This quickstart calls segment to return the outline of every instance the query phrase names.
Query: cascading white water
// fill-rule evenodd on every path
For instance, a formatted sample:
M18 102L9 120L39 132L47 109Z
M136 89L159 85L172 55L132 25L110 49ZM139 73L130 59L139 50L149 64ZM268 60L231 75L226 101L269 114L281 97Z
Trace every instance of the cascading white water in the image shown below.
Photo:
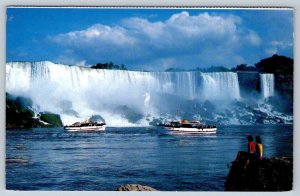
M154 105L164 105L164 103L153 103L153 97L163 94L167 94L182 99L190 100L194 99L201 100L231 100L240 98L237 74L232 72L216 73L184 72L146 72L115 70L110 70L92 69L83 67L62 65L49 62L10 62L6 64L6 82L7 92L17 95L30 97L36 105L39 105L41 111L47 111L62 114L64 124L71 124L75 119L63 113L61 105L68 101L72 103L72 109L78 113L78 118L84 118L96 114L100 114L110 126L122 126L131 125L130 123L124 124L126 121L123 116L117 113L115 109L119 106L126 106L141 114L146 115L150 113L154 116L159 112L159 108L151 107Z
M239 100L240 98L240 92L237 74L232 72L216 72L212 73L202 73L203 80L203 93L202 95L205 99L210 100L230 100L235 99Z
M260 74L260 82L261 92L263 96L263 98L270 98L268 97L274 96L274 84L275 82L274 78L274 74Z

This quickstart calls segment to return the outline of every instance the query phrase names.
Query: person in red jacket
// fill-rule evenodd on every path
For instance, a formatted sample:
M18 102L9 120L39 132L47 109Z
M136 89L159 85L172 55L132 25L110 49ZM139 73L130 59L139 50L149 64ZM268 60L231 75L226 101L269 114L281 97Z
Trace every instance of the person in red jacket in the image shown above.
M248 137L247 135L248 145L247 143L248 150L247 152L243 151L239 151L236 158L234 162L238 162L241 158L242 157L248 158L247 159L246 165L245 167L247 167L247 164L248 166L250 160L252 160L252 158L255 158L255 144L253 140L253 138L250 134Z

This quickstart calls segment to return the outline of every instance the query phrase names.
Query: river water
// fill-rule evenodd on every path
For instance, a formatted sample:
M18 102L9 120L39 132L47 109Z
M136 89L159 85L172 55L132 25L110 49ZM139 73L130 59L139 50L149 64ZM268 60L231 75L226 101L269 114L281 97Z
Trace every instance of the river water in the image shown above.
M136 183L149 186L164 191L223 191L225 179L229 171L228 164L233 160L239 150L247 150L247 141L246 136L250 134L254 136L260 135L264 145L264 156L293 156L293 125L256 125L254 126L229 126L219 127L217 134L192 136L170 134L165 130L156 127L114 128L110 127L104 132L68 132L60 128L40 128L24 130L6 130L6 156L7 160L6 167L6 188L16 190L87 190L112 191L121 185L129 183Z

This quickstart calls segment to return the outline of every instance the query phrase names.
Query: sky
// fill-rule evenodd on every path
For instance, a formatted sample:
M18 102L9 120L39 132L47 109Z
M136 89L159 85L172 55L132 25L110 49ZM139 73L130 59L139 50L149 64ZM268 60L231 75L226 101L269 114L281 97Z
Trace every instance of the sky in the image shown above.
M253 65L263 58L267 58L275 54L287 56L293 58L293 37L294 27L293 10L289 9L276 10L252 9L117 9L57 8L7 8L7 61L50 61L63 64L85 66L89 66L99 63L112 62L119 65L124 64L128 69L135 70L163 71L169 68L191 69L215 66L222 66L230 68L240 64Z

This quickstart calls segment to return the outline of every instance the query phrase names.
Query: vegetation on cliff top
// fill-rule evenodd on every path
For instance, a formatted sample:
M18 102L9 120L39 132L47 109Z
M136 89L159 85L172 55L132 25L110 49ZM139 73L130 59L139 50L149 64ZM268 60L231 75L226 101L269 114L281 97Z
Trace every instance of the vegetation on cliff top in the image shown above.
M128 69L124 66L126 65L121 64L121 65L114 64L113 62L108 62L110 63L98 63L95 65L91 66L92 69L106 69L121 70L126 70Z
M292 59L288 57L276 55L273 55L272 57L260 60L259 62L255 64L256 69L260 72L267 73L282 74L286 75L289 74L293 74L293 66L294 62L293 59Z
M263 59L258 62L253 66L245 64L241 64L234 67L230 69L222 66L212 66L208 68L202 68L196 67L198 68L188 70L177 68L170 68L164 71L170 72L187 71L213 72L225 72L234 71L232 72L241 71L254 71L262 73L270 73L288 75L292 75L293 73L293 59L284 56L280 56L276 54L268 58Z

